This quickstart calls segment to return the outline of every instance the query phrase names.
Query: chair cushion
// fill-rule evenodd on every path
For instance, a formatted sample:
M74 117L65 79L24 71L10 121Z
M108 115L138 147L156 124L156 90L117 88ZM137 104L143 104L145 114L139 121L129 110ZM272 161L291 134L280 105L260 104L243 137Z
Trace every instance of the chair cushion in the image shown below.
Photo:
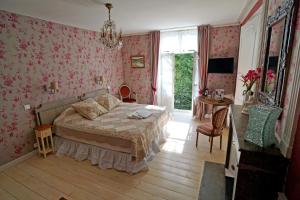
M128 98L124 99L123 98L123 102L132 103L136 102L136 99Z
M205 135L212 135L213 129L213 125L212 127L211 123L206 123L198 126L197 127L196 131L201 133Z
M212 123L216 129L222 129L223 126L227 115L228 108L226 107L224 108L222 108L216 111L213 115L212 119Z
M120 95L122 98L126 98L129 97L131 92L129 87L125 85L122 85L119 90Z

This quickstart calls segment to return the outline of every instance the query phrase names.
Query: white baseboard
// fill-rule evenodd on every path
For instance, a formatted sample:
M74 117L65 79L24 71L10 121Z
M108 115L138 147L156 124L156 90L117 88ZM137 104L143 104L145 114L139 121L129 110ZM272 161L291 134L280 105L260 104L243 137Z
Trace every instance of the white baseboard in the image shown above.
M6 169L15 165L32 157L35 155L37 155L37 150L33 150L33 151L22 156L3 165L0 166L0 172L1 172Z

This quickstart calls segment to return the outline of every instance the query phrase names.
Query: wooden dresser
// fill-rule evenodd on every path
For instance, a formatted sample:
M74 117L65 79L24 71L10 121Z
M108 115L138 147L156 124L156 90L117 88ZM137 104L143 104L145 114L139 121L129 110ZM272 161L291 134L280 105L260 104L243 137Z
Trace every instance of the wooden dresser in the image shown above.
M286 158L283 157L278 148L274 147L266 148L262 148L244 140L244 135L246 131L248 122L248 116L241 113L242 106L232 105L230 111L230 125L226 161L225 166L227 175L234 177L233 199L240 200L270 200L277 199L278 194L277 193L283 190L283 185L288 162Z

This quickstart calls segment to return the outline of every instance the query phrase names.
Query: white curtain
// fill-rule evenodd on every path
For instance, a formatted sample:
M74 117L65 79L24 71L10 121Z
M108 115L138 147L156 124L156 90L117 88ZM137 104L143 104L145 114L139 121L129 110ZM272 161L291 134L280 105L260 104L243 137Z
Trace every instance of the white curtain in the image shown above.
M194 58L193 75L193 82L192 93L192 97L193 101L198 95L199 97L199 80L198 65L198 61L199 57L197 52L194 52Z
M158 72L157 83L157 99L158 105L162 106L166 106L166 108L171 112L174 108L174 74L175 68L174 70L175 60L175 55L172 53L165 53L160 55Z
M160 37L160 51L158 71L157 90L157 95L158 105L162 106L166 106L169 111L173 111L174 107L174 94L175 60L175 54L186 53L193 53L197 51L197 29L186 30L174 31L161 32ZM193 77L194 80L193 83L198 80L196 77ZM198 74L197 72L193 74Z
M167 53L165 52L172 53L176 53L174 54L181 53L188 53L197 51L197 29L195 28L196 29L187 30L173 31L161 32L160 45L160 52L163 53Z

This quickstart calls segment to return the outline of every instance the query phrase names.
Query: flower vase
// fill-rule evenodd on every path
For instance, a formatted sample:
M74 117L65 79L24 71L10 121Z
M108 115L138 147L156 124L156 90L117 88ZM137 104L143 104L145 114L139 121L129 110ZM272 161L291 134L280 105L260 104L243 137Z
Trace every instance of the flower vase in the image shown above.
M250 90L246 91L245 91L243 95L243 105L242 112L243 114L247 114L247 115L249 114L249 110L252 105L254 105L254 92L253 92Z

